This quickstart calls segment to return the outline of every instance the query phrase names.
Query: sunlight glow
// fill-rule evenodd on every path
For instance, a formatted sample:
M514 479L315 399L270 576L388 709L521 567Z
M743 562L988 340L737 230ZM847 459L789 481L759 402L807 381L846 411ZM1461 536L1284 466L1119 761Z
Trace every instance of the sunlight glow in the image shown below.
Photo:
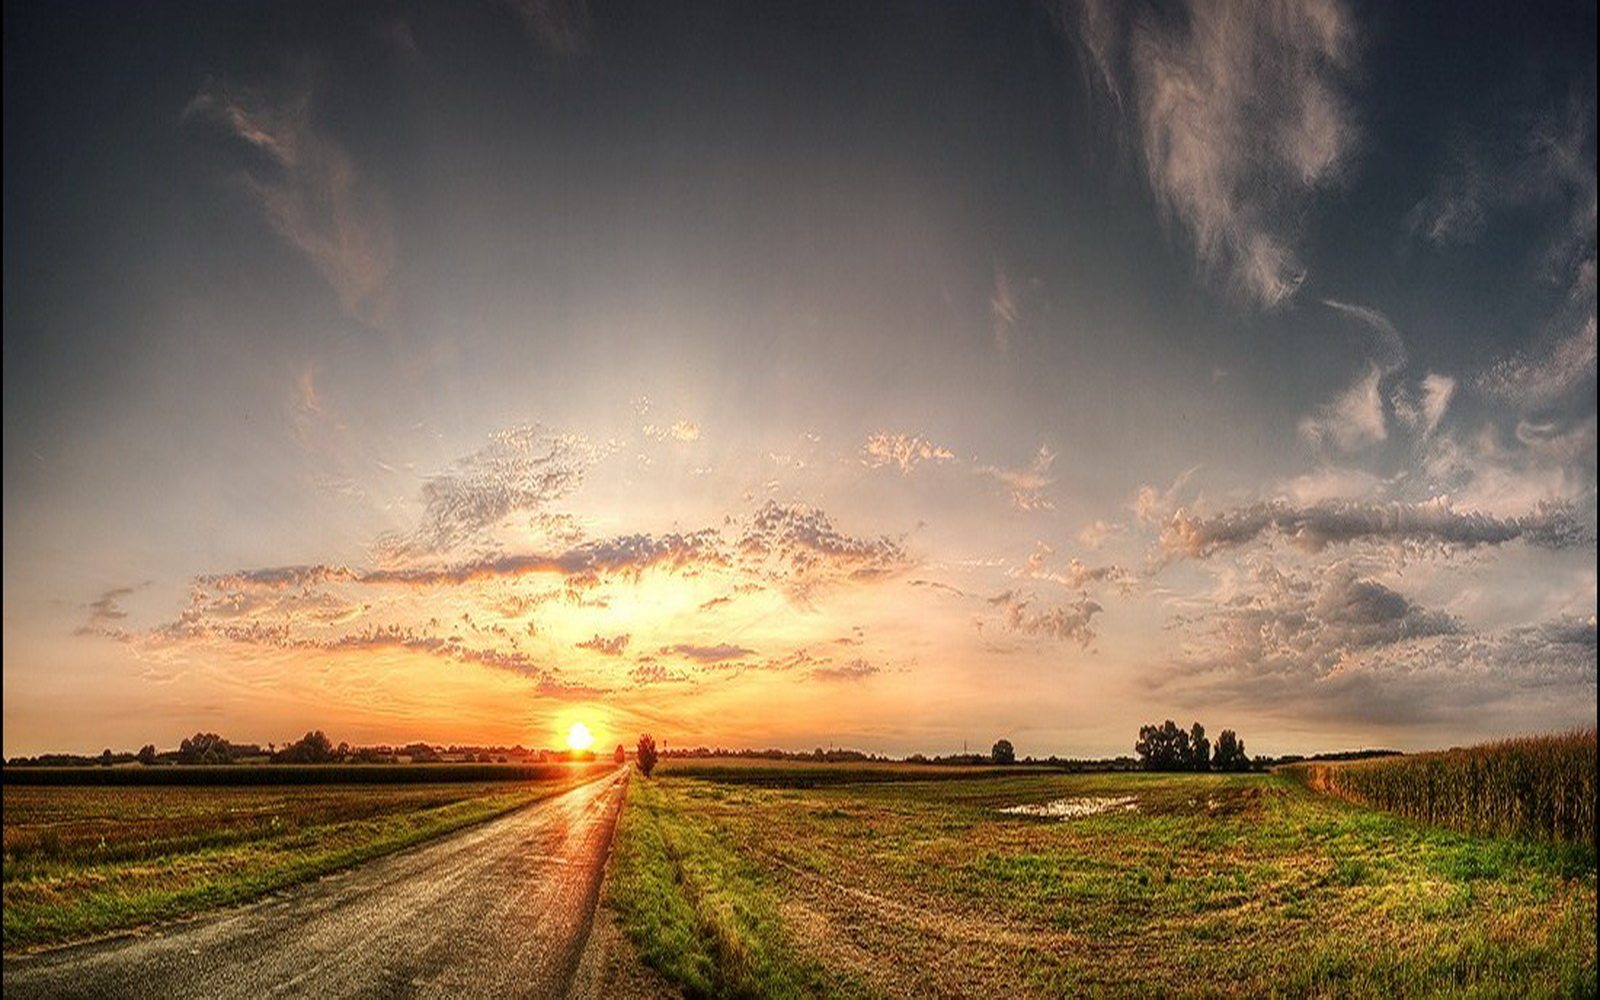
M568 749L575 751L584 751L590 749L594 741L593 735L585 724L581 722L577 722L572 725L567 737Z

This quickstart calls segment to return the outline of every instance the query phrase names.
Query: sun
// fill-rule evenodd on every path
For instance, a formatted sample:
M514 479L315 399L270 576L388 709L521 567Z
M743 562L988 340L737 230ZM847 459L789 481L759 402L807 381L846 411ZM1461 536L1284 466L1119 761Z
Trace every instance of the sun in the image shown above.
M567 738L568 748L573 751L584 751L590 749L594 741L593 735L587 726L582 722L576 722L571 726Z

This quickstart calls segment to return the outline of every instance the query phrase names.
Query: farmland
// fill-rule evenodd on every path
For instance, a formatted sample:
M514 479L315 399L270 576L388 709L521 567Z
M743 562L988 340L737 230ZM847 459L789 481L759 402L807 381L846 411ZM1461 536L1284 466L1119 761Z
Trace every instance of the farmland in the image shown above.
M1280 775L1145 774L973 776L949 768L943 781L818 782L805 768L748 766L735 784L688 761L672 761L651 780L632 781L618 839L608 900L644 960L696 996L1178 995L1593 995L1596 967L1594 854L1536 842L1476 837L1421 824L1322 795Z
M4 944L6 951L85 937L238 902L450 832L557 793L610 770L610 765L545 767L533 780L429 783L272 785L99 787L8 785L4 786ZM415 773L411 768L389 767L391 774Z
M1463 749L1393 758L1330 764L1299 764L1285 770L1314 789L1427 822L1485 835L1512 835L1586 847L1592 855L1595 845L1595 821L1597 750L1596 731L1510 740Z

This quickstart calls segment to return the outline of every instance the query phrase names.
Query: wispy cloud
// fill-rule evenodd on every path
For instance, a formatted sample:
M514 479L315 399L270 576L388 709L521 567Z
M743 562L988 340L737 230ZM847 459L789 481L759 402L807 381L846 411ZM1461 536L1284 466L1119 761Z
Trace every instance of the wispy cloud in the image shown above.
M1021 511L1052 510L1055 504L1044 493L1056 480L1049 472L1057 454L1047 446L1041 445L1032 462L1026 469L1019 469L990 466L976 467L975 472L993 479L1001 484L1008 490L1013 508Z
M698 424L685 420L679 420L671 425L663 427L652 424L646 424L640 429L644 435L655 440L670 440L680 442L690 442L698 440L701 435L701 430Z
M1133 117L1149 182L1167 213L1185 228L1206 271L1222 275L1247 298L1270 309L1291 299L1306 275L1298 254L1301 219L1315 192L1338 184L1357 145L1357 127L1345 95L1354 76L1357 38L1350 16L1337 0L1224 4L1193 0L1169 6L1113 0L1078 0L1064 19L1075 33L1114 106Z
M826 682L842 682L859 681L878 674L882 672L882 668L864 659L858 658L837 666L820 666L809 670L809 676L813 679Z
M1392 401L1397 418L1420 439L1425 440L1431 436L1438 427L1454 396L1457 385L1455 378L1435 373L1430 373L1421 380L1419 393L1403 386L1396 389Z
M1332 401L1301 421L1299 431L1302 437L1317 447L1331 445L1348 454L1388 439L1383 397L1380 388L1384 373L1375 365L1368 369L1365 375Z
M1537 410L1559 400L1586 382L1593 382L1596 370L1597 345L1595 316L1591 314L1579 329L1556 342L1547 354L1533 357L1520 353L1501 360L1477 379L1477 387L1488 395L1512 404L1524 411Z
M880 432L870 435L862 449L862 463L871 468L890 466L898 467L902 474L908 474L919 465L926 463L938 464L953 461L955 456L951 450L920 437L897 433Z
M662 647L659 651L662 655L672 655L703 663L720 663L748 658L755 655L755 650L745 647L726 643L708 646L684 643Z
M393 299L388 282L396 260L396 246L384 202L339 143L323 134L315 122L315 101L309 71L301 69L287 82L258 88L209 79L183 110L180 120L195 127L201 126L242 147L245 156L238 174L278 236L308 259L337 294L345 314L372 327L387 328L393 323Z
M422 486L423 521L412 533L380 539L379 550L390 559L445 552L480 537L513 513L534 511L573 492L580 486L588 469L600 458L602 450L579 435L549 433L536 426L526 425L495 433L485 447L457 461L451 468L427 479Z

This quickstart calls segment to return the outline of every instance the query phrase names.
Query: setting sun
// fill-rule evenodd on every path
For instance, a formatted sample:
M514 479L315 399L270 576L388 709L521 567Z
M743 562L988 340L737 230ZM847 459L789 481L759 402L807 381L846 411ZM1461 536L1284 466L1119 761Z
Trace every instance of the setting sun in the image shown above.
M567 743L570 750L577 751L585 751L590 749L594 741L593 736L588 727L583 722L577 722L572 725L567 737Z

